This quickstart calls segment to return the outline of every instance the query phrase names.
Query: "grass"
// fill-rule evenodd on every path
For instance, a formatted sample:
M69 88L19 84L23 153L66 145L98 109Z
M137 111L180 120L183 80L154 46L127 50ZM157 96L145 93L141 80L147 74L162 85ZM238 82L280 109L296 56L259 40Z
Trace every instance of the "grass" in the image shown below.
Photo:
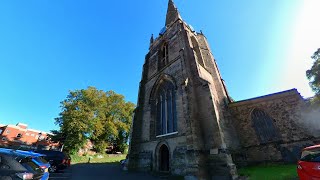
M297 178L296 165L294 164L281 165L275 164L272 164L268 165L263 165L255 166L240 168L238 171L239 175L249 177L250 180L291 180Z
M71 160L72 164L84 163L88 163L90 157L90 163L119 163L119 161L126 158L126 154L97 154L92 156L88 155L84 156L75 155L71 155Z
M284 165L278 164L269 164L267 165L262 165L246 167L238 169L238 172L240 176L244 176L249 177L250 180L290 180L295 179L297 178L296 165L294 164L288 164ZM90 156L90 163L119 163L119 161L126 158L126 154L97 154L93 156L85 155L87 156L71 155L72 163L73 164L84 163L88 163Z

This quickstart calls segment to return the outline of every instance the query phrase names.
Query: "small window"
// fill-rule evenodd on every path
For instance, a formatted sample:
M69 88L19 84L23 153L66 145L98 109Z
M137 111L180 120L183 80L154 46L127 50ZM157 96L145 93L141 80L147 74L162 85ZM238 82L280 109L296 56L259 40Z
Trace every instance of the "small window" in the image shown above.
M28 136L31 134L27 133L25 134Z
M44 140L49 141L50 139L50 137L46 137L46 139Z
M22 136L22 134L20 133L19 134L18 133L16 137L18 138L21 138Z
M6 141L8 139L6 137L2 137L2 141Z
M6 134L9 134L10 132L10 130L6 130Z

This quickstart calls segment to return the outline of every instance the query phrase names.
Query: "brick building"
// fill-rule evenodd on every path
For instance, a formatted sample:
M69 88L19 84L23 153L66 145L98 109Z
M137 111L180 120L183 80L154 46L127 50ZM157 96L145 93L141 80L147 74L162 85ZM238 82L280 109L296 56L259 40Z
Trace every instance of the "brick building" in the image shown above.
M302 98L296 89L286 91L237 102L233 100L228 93L225 83L220 74L218 67L205 36L202 32L197 32L183 20L173 2L169 0L165 26L160 32L157 38L151 37L149 51L146 56L139 88L138 102L133 122L129 153L129 169L158 172L184 176L188 179L237 179L236 166L269 161L294 162L297 157L301 148L316 142L315 136L304 123L308 120L303 114L306 109L306 100Z
M19 146L27 148L35 148L40 147L44 148L44 147L48 148L52 146L56 146L57 144L51 142L50 140L49 133L38 130L30 129L29 130L27 125L22 123L19 123L15 125L0 125L0 144L1 146L10 147L17 147Z

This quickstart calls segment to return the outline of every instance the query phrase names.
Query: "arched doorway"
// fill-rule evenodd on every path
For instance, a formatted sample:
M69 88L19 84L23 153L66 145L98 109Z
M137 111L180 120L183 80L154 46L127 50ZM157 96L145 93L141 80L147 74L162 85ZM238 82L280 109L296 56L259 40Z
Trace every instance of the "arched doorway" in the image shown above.
M165 172L169 171L169 151L168 147L164 144L160 147L159 152L159 170L163 172Z

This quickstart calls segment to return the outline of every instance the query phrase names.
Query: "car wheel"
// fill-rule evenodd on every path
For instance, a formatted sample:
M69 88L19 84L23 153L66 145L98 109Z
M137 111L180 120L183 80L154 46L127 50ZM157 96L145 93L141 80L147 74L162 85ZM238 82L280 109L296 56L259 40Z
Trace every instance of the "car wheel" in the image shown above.
M49 170L50 173L53 173L57 171L57 166L55 165L51 165L48 170Z

